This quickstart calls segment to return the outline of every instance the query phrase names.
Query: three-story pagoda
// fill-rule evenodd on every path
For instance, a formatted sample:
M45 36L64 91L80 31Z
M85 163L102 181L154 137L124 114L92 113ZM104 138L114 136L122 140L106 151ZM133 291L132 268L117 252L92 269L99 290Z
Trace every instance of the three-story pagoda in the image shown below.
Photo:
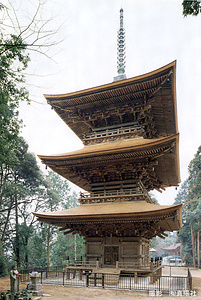
M132 78L126 79L124 75L124 54L118 62L119 74L112 83L72 93L56 95L45 95L47 101L60 117L74 132L82 141L84 145L83 149L64 154L45 156L39 156L43 163L62 176L86 191L80 194L78 207L60 211L45 213L33 213L40 221L57 226L66 233L80 234L85 237L86 261L95 261L99 258L99 263L102 268L115 266L117 261L124 263L132 263L141 268L146 268L149 264L149 243L152 238L158 236L164 238L167 231L179 230L181 226L181 205L158 205L153 203L148 192L155 189L162 192L166 187L177 186L180 181L178 148L179 138L177 122L175 83L176 61L150 73ZM120 31L119 38L124 38L124 34Z

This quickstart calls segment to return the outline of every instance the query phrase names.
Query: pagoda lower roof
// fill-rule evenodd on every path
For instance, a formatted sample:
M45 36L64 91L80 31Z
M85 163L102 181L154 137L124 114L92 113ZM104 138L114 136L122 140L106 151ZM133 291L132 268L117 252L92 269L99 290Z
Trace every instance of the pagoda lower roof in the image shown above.
M181 229L182 224L182 220L181 216L182 212L182 205L159 205L145 202L145 201L136 201L132 202L116 203L92 204L87 204L81 205L77 207L65 210L53 212L42 212L44 213L35 212L33 213L38 219L40 221L67 229L79 227L84 231L87 230L87 225L94 224L101 226L101 224L112 223L116 224L119 223L146 223L149 227L151 223L154 228L160 228L160 232L171 231L177 230Z
M114 165L119 164L123 165L127 163L139 164L143 166L157 160L154 167L154 171L158 179L164 187L167 186L177 186L180 181L179 169L178 146L178 134L169 137L153 139L138 138L126 140L116 141L109 143L103 143L94 145L86 146L84 148L71 152L63 154L46 156L38 155L42 162L61 175L65 178L71 181L87 191L89 187L87 180L87 173L89 169L93 167L93 171L101 165L106 168L107 164ZM80 172L84 168L86 177L80 180ZM76 173L79 167L79 174ZM152 165L151 169L153 169Z
M146 218L155 214L163 214L167 212L179 210L182 206L181 204L177 205L161 205L150 203L145 202L147 201L132 201L134 202L113 203L85 204L72 208L64 210L53 212L48 212L40 213L34 212L33 214L37 217L46 219L50 218L52 219L57 218L61 219L66 218L64 219L72 218L101 217L105 217L112 216L110 217L121 216L127 216L125 217L132 216L140 216Z

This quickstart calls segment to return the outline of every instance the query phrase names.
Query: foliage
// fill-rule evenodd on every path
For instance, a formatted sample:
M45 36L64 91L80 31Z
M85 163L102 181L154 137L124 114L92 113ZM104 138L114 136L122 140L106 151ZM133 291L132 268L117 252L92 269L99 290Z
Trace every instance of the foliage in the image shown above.
M84 249L83 244L84 240L82 236L76 235L76 239L75 240L75 236L71 234L65 235L61 232L57 232L57 237L52 244L51 251L50 261L52 266L57 265L66 265L67 258L69 257L70 260L74 260L76 258L78 261L84 254ZM75 251L75 242L76 244L76 254Z
M49 251L52 243L57 237L56 229L44 224L41 226L32 215L30 211L52 211L58 209L73 207L77 205L77 198L75 194L71 195L68 183L52 172L45 176L43 176L38 166L34 155L28 152L28 146L24 139L20 137L20 129L22 125L22 121L18 119L20 101L27 101L29 104L29 94L25 86L25 78L23 74L27 67L30 60L28 52L30 50L47 55L47 51L57 43L51 39L57 31L53 30L47 30L46 25L52 20L43 18L42 9L46 1L39 0L34 3L26 3L26 5L31 5L33 13L28 22L21 25L17 15L19 13L15 9L11 1L9 1L9 8L0 3L1 23L0 46L0 132L1 136L0 143L0 264L1 274L6 273L6 267L4 253L8 255L9 259L17 262L18 266L26 267L31 264L44 266L49 263Z
M182 2L183 10L183 14L185 17L189 15L197 16L200 12L201 7L200 6L200 1L196 0L185 0Z
M151 240L150 244L150 248L153 248L157 251L152 255L155 256L166 256L166 254L168 253L164 252L163 248L165 248L175 243L176 243L177 238L176 233L170 233L166 232L168 235L169 236L164 239L159 238L161 237L155 237Z
M28 188L27 181L30 176L26 172L26 168L23 164L31 159L31 155L27 153L28 146L24 140L19 137L21 122L18 118L18 110L20 101L28 101L28 92L24 86L23 87L25 81L22 72L27 68L29 60L29 56L25 53L26 47L21 37L13 34L7 35L0 34L0 75L1 79L0 86L0 130L1 134L0 147L0 221L0 238L3 243L4 248L9 251L12 243L10 243L11 239L15 237L17 242L15 243L16 249L19 249L18 244L18 205L28 192L25 188Z
M8 270L7 265L6 259L4 253L2 246L2 244L0 241L0 277L7 275Z
M0 164L5 163L10 159L10 151L12 152L13 143L17 137L19 133L21 122L18 118L18 112L19 102L24 100L28 101L28 92L22 85L24 82L24 77L21 72L26 68L29 60L29 56L25 54L26 47L20 39L18 45L16 43L16 36L12 35L9 37L11 38L4 41L1 35L0 40L0 75L1 79L0 86L0 130L1 134L0 147ZM13 47L9 46L12 42L15 46Z
M78 204L77 198L77 194L76 193L72 193L71 195L69 184L68 181L64 180L61 176L56 173L52 171L49 171L47 177L46 175L46 180L47 186L48 184L51 189L49 191L57 197L57 204L59 203L61 208L66 209L76 207Z
M50 265L65 265L68 255L70 259L80 258L84 253L83 238L78 235L77 236L71 234L65 235L57 229L51 226L52 234L51 232L50 253ZM77 195L74 191L71 195L69 186L68 181L64 180L61 176L51 171L49 171L46 177L46 181L51 188L51 193L53 193L57 196L59 200L58 204L60 209L68 209L74 207L78 205L77 199Z
M183 226L181 230L178 234L178 237L182 240L183 244L183 254L188 264L195 264L197 259L196 254L197 245L199 241L197 239L198 233L201 229L201 221L200 223L201 217L201 146L200 146L192 161L190 162L188 170L189 172L189 176L187 180L183 184L175 200L175 204L183 203L183 214L182 218L183 222Z
M75 207L77 204L77 196L75 193L71 194L68 182L56 174L50 171L47 176L43 176L37 164L34 156L28 152L28 145L22 138L17 137L12 149L12 159L6 164L2 164L1 168L2 172L1 183L1 195L0 236L5 250L10 256L10 260L16 261L18 265L25 268L29 266L39 266L44 267L53 263L59 264L69 256L72 258L76 255L74 254L75 248L78 256L82 255L83 251L82 237L77 237L76 242L73 235L66 237L67 241L64 245L60 234L58 234L55 227L38 223L29 212L39 210L48 211L52 211L65 208ZM57 255L58 249L63 247L65 253L63 256Z
M154 195L150 192L149 191L149 195L154 205L155 204L159 204L158 201Z
M30 236L28 246L29 262L28 266L26 265L22 267L35 267L35 266L43 268L47 266L47 230L45 230L41 228L39 228L40 225L35 228L34 229L32 235Z
M26 236L24 228L29 217L32 223L27 207L33 206L32 200L36 198L37 192L42 183L42 175L35 158L31 153L28 153L28 145L21 137L16 137L12 150L12 159L1 165L1 195L0 208L1 212L0 219L0 236L6 250L7 251L13 253L14 257L11 257L20 264L20 247L21 249L20 233L22 231L25 243ZM24 220L24 226L20 226L20 220ZM26 249L25 245L23 245L22 249Z

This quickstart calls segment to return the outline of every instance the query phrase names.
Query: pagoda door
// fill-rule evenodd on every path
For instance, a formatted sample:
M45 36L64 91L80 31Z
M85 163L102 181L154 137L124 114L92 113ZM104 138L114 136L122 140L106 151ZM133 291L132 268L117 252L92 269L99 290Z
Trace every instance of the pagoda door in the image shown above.
M104 253L104 264L107 265L115 265L117 260L118 260L119 256L119 247L113 246L105 246Z

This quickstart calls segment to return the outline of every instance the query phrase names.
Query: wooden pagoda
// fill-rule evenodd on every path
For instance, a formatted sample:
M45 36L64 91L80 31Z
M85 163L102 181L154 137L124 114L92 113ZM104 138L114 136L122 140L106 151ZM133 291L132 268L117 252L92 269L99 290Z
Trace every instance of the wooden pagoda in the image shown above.
M117 260L121 266L132 263L142 269L149 265L149 240L156 236L164 238L167 231L179 230L181 226L181 205L159 205L153 204L148 192L155 189L162 192L166 187L177 186L180 181L178 149L179 137L177 125L177 118L175 88L175 81L176 61L153 72L133 78L120 80L101 86L67 94L57 95L45 95L46 100L56 112L83 142L84 147L79 150L65 154L46 156L39 156L43 163L62 176L86 191L80 194L79 207L61 211L45 213L33 213L40 221L60 227L64 234L77 233L85 237L86 253L86 261L94 261L99 260L99 266L103 268L116 266Z

